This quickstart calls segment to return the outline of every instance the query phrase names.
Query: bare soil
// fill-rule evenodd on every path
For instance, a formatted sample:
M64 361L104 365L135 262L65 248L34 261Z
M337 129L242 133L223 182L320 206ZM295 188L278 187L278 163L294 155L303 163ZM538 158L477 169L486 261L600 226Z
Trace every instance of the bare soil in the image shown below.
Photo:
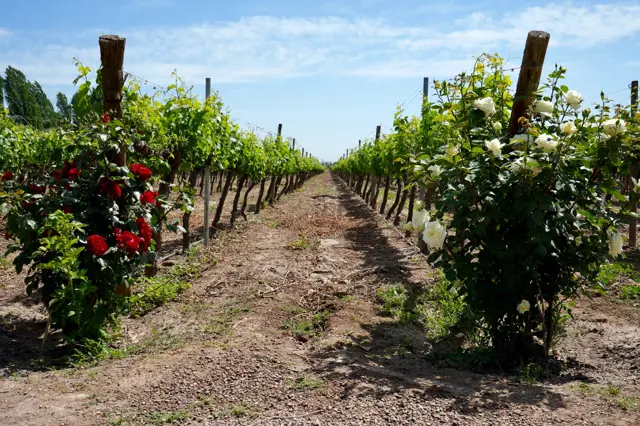
M422 330L382 315L374 292L383 285L400 283L409 286L429 285L434 278L430 266L412 245L327 172L306 183L302 190L287 196L245 222L239 218L237 230L220 232L206 255L211 259L205 271L191 282L192 287L176 302L158 308L140 319L123 319L122 338L118 345L136 348L132 355L100 362L96 367L54 368L40 357L40 336L44 328L43 311L23 294L23 280L6 266L0 269L0 425L308 425L640 425L638 408L640 352L640 307L609 297L579 300L556 355L567 364L562 374L543 383L530 384L504 374L481 374L433 365L425 358L430 346Z

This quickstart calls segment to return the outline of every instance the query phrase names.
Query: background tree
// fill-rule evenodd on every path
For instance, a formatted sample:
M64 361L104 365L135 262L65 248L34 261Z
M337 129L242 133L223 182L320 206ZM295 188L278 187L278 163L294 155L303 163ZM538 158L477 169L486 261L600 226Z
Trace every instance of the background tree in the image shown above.
M61 119L68 122L72 122L73 118L73 109L66 96L66 95L61 92L58 92L56 98L56 105L58 112Z
M4 111L4 80L2 76L0 74L0 113L3 113Z
M52 104L46 95L38 82L30 83L21 71L9 66L6 70L3 85L6 97L9 114L16 122L28 124L40 129L45 127L49 127L55 124L57 117Z

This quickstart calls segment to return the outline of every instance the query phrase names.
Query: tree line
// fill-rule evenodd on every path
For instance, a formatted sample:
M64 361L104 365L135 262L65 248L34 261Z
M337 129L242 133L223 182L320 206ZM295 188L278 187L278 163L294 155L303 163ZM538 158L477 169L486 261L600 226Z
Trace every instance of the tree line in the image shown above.
M0 112L6 105L8 116L18 123L27 124L39 129L47 128L74 121L73 107L64 93L58 92L56 96L56 109L52 104L37 81L32 82L27 79L24 73L14 67L8 66L5 71L4 76L0 74Z

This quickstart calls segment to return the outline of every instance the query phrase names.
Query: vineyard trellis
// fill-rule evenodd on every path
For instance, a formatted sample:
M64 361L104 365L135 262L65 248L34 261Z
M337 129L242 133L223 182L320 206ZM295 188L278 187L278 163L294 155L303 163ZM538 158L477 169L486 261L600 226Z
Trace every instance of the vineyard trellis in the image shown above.
M39 296L49 312L49 327L61 329L69 340L79 342L104 336L104 328L126 308L126 296L131 296L131 285L143 269L148 276L156 275L158 268L157 253L163 248L163 229L183 232L183 251L193 242L193 231L190 226L198 190L204 199L205 221L203 243L209 244L209 231L220 228L224 206L231 203L230 226L240 217L247 219L248 196L255 187L260 187L255 214L260 212L262 199L271 206L282 196L298 189L312 176L324 170L319 161L283 138L281 123L277 135L259 136L234 124L217 93L211 93L208 79L205 99L197 99L174 71L174 83L162 89L161 96L143 94L138 81L154 84L123 70L126 39L113 35L99 37L101 67L97 70L95 83L88 79L91 69L76 60L78 90L74 98L74 123L62 122L60 127L40 130L18 123L0 110L0 170L4 171L0 189L0 207L5 220L5 237L13 241L6 253L19 252L14 262L18 272L28 265L27 291ZM210 219L210 196L217 190L219 194L215 211ZM172 211L182 211L182 221L168 218ZM126 76L135 77L125 85Z

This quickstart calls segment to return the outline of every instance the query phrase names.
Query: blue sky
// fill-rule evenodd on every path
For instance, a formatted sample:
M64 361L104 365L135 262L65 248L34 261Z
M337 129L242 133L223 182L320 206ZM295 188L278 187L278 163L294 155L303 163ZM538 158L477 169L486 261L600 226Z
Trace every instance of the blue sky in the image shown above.
M94 68L99 62L98 36L105 33L118 34L127 38L124 70L156 84L168 85L173 68L200 93L204 93L204 77L212 77L213 85L240 124L250 123L270 131L283 122L284 136L291 137L320 159L332 160L373 133L377 124L389 131L397 104L404 102L408 113L418 113L422 77L447 78L470 68L474 57L484 52L496 52L510 59L509 65L518 66L528 30L543 30L552 34L545 67L548 72L555 62L568 67L568 85L584 94L586 101L596 101L602 89L620 103L628 103L628 85L632 79L640 79L640 57L631 53L639 51L640 3L632 1L521 2L496 0L430 2L414 0L133 0L117 2L120 6L104 11L104 2L67 0L58 2L29 0L3 3L0 18L0 71L10 64L22 70L30 80L38 80L52 99L57 91L73 94L73 56Z

